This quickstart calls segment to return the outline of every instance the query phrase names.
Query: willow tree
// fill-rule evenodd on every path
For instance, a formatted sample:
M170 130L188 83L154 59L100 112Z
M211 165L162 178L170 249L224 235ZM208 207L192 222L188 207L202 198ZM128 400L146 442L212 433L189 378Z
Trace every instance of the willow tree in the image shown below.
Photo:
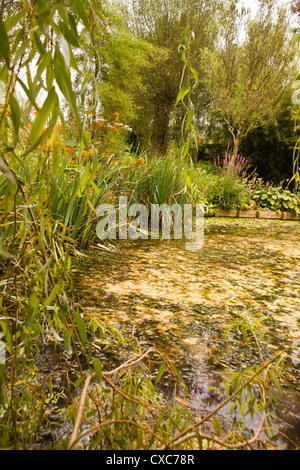
M219 32L218 43L214 51L206 50L203 60L206 71L206 84L210 94L212 108L219 111L221 118L225 121L232 136L234 145L233 153L237 154L240 142L251 130L270 123L276 115L288 92L288 85L292 77L293 60L295 49L295 39L291 29L289 8L278 6L277 0L264 0L260 2L259 8L254 18L251 17L250 11L240 7L237 0L230 0L225 3L218 17L216 25Z
M123 17L121 7L115 2L109 2L105 0L94 0L94 9L89 12L89 19L92 26L88 32L86 26L81 32L84 42L83 46L76 56L78 69L75 82L78 97L81 89L85 90L85 98L90 104L94 118L94 125L100 116L109 121L116 112L124 123L129 123L133 118L135 114L134 91L143 87L140 70L148 67L148 57L152 52L151 45L135 37L132 32L128 29Z
M213 42L212 31L212 23L217 2L209 0L202 0L195 2L184 0L158 0L154 2L150 0L132 0L128 21L136 36L144 39L151 44L159 48L159 53L151 57L151 68L144 69L142 77L145 88L137 93L137 103L140 109L140 119L138 125L145 129L146 122L150 125L151 149L151 155L164 154L167 148L169 135L170 119L175 108L176 100L180 87L183 65L181 55L178 50L183 32L188 25L190 31L194 32L195 38L189 52L190 56L190 61L199 74L200 55L204 45L208 47Z

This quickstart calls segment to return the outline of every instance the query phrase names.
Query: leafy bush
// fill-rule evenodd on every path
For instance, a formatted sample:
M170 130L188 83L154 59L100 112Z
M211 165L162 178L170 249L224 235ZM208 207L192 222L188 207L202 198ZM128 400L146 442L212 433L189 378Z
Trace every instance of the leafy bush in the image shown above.
M248 208L250 203L250 188L248 184L242 179L238 177L234 177L229 174L224 174L219 176L217 191L218 189L217 197L215 201L218 207L230 210L235 209L239 209Z
M256 170L249 172L250 168L250 164L245 158L238 155L235 159L232 157L227 150L222 161L219 156L215 162L215 178L207 195L208 201L218 208L227 209L227 210L249 208L251 203L250 194L252 186L251 182Z
M296 215L300 215L300 196L280 187L271 187L267 188L258 188L253 190L251 196L252 200L256 203L258 207L264 208L272 210L279 212L287 211L292 212Z

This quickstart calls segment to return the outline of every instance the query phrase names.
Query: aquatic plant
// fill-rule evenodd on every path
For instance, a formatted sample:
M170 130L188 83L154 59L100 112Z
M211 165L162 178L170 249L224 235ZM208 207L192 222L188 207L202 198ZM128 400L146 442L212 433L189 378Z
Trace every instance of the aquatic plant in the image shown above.
M74 410L74 427L67 448L100 449L169 449L235 449L274 448L271 438L274 434L272 421L273 417L272 403L277 402L275 391L281 388L280 382L285 372L284 361L293 345L275 354L270 358L264 358L260 342L263 330L262 319L249 313L248 317L229 324L227 335L233 327L239 329L243 335L243 341L248 342L251 337L255 340L261 359L261 364L256 364L242 371L234 372L231 379L222 383L216 391L220 394L221 402L210 412L198 417L187 395L175 396L170 403L157 393L152 381L146 378L136 367L144 358L153 354L162 356L163 362L156 374L156 383L161 379L164 373L169 372L180 382L180 377L177 370L170 360L155 348L151 348L144 353L140 352L119 367L109 373L103 372L99 362L94 364L95 371L87 377L78 408ZM217 413L231 402L231 413L235 412L235 418L232 423L232 428L224 430ZM259 414L260 422L255 432L248 438L243 437L247 429L245 418L246 414ZM84 416L83 409L85 405L88 424L80 430ZM209 423L214 431L210 433L201 429ZM94 388L88 388L93 381Z

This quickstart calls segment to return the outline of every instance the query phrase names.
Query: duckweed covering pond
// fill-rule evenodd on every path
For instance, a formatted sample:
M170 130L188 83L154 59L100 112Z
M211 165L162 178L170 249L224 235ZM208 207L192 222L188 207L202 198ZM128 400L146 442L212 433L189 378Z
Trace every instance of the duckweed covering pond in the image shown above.
M85 308L96 309L101 319L111 322L130 338L136 338L143 347L154 345L164 351L174 360L189 388L194 406L201 410L213 409L217 398L210 386L216 386L233 371L239 371L260 361L254 342L245 342L237 330L231 330L226 338L225 333L231 321L248 316L261 317L266 328L261 346L266 358L299 337L300 325L300 224L296 222L262 220L216 219L206 219L204 248L197 252L185 251L185 241L163 241L119 242L113 252L90 250L79 260L74 274L76 295ZM300 405L299 366L296 361L287 361L287 379L278 407L278 414L294 424L299 420ZM103 360L118 361L116 354L111 349L98 353ZM229 412L229 408L223 411L225 419ZM168 388L167 375L163 385Z

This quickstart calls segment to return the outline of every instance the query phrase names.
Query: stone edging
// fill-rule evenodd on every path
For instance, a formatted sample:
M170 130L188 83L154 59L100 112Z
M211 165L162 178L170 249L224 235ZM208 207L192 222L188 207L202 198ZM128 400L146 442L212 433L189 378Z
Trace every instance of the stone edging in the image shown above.
M275 211L261 210L232 210L228 211L224 210L217 210L212 214L206 214L206 217L216 217L239 218L247 218L266 219L283 220L287 220L300 221L300 217L295 215L290 212L285 212L279 213Z

